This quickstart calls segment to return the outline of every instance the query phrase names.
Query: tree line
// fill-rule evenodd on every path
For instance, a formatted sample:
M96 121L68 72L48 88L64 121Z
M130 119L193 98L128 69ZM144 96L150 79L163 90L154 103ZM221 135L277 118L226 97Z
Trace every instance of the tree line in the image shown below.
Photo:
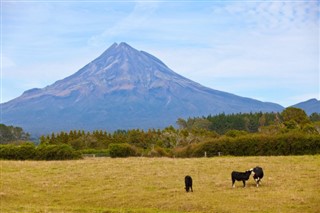
M0 124L0 144L4 144L9 143L23 141L28 141L30 138L30 134L23 131L23 130L21 127L7 126L3 124Z
M118 130L112 133L106 131L100 130L89 132L82 130L74 130L67 132L54 133L40 136L40 145L33 148L40 150L38 147L50 147L58 150L60 146L64 146L63 150L67 150L66 146L78 154L70 155L76 157L82 154L93 154L103 156L119 157L134 156L148 156L189 157L214 156L218 153L222 153L226 155L277 155L316 154L320 153L320 113L314 113L308 117L303 110L296 108L290 107L279 113L250 113L210 115L206 117L197 117L185 119L179 118L177 122L178 129L171 126L161 129L150 129L145 131L140 129L122 130ZM42 156L37 159L47 158ZM0 159L1 158L1 146L0 148Z
M210 115L206 117L198 117L185 119L179 118L177 122L179 128L184 129L189 129L199 128L208 130L213 131L221 135L226 133L231 130L236 130L245 131L251 133L264 132L276 127L281 127L281 131L286 128L293 129L313 128L318 128L316 122L320 122L320 113L313 113L309 116L302 110L297 108L289 107L281 113L261 113L263 112L255 113L223 114L216 115L214 116Z

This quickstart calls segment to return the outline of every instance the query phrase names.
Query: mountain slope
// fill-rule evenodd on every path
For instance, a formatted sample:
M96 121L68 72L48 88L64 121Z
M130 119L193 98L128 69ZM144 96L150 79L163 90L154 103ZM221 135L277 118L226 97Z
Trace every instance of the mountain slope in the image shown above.
M292 106L293 107L299 108L304 110L308 115L310 115L315 112L318 113L320 113L320 101L316 99L311 99L304 102L301 102Z
M87 130L102 129L112 130L134 128L161 128L174 124L179 117L200 116L210 114L267 111L281 111L283 107L273 103L268 103L238 96L228 93L215 90L205 87L178 74L173 71L157 58L145 52L137 50L125 43L115 43L100 56L72 75L42 89L32 89L25 92L19 97L6 103L2 104L3 123L20 126L30 133L41 134L56 131L76 129L83 129Z

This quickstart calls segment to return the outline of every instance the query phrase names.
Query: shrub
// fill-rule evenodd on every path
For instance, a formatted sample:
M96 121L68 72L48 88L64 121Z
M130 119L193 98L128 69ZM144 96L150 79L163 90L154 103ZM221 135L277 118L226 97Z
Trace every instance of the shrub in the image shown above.
M195 147L199 145L195 144L189 144L189 145L182 147L175 147L173 150L173 155L176 157L186 158L189 157L193 157L194 146Z
M209 142L203 143L202 143L195 145L193 150L192 155L194 157L204 157L206 152L206 156L209 157L217 156L219 152L223 152L222 148L224 142L221 142L221 140L214 140Z
M34 158L35 152L36 149L34 144L32 143L23 143L25 144L18 145L10 144L4 145L0 145L0 159L15 160L30 160Z
M80 153L75 151L70 145L64 144L60 144L62 145L54 145L40 146L37 148L37 152L36 159L41 160L63 160L74 159L78 159L81 157Z
M3 159L12 160L16 159L18 155L18 151L17 146L13 145L14 144L10 144L8 145L0 145L0 159Z
M147 156L150 157L169 157L171 156L166 149L156 146L158 147L156 147L150 151L148 152Z
M257 134L253 135L247 135L233 138L229 137L223 137L207 142L200 143L193 147L192 148L192 157L200 157L204 156L205 151L208 157L216 156L218 152L222 152L223 155L246 156L251 156L264 155L268 156L273 155L293 155L316 154L320 153L320 135L310 135L304 134L300 132L292 132L284 134L272 136L261 135ZM186 150L182 150L182 155L186 154Z
M15 159L20 160L30 160L34 158L36 153L36 146L32 143L26 143L24 144L23 144L17 147L17 158Z
M244 135L247 135L248 133L248 132L241 130L228 130L225 134L226 136L235 138L236 137Z
M13 160L61 160L78 159L81 157L80 153L76 151L69 145L64 144L60 145L44 145L36 147L33 143L24 143L26 144L18 145L9 144L7 145L0 145L0 159Z
M137 154L137 149L133 146L132 146L127 143L123 143L117 144L119 143L109 144L109 153L112 158L119 157L123 157L136 156Z

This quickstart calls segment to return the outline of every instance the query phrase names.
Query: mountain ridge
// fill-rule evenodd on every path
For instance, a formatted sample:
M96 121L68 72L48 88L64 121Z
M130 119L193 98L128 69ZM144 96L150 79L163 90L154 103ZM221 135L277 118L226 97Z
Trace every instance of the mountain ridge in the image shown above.
M122 41L120 44L114 43L99 56L73 74L41 89L37 88L25 91L22 95L2 105L3 111L3 120L5 124L17 125L32 133L48 132L75 129L83 129L87 130L98 129L112 130L134 128L162 128L170 125L174 125L176 120L180 117L204 116L210 114L248 112L261 112L281 111L283 107L274 103L260 101L209 88L182 76L172 70L159 59L149 53L137 50Z
M320 113L320 100L318 100L314 98L310 99L306 101L301 102L291 106L293 107L302 109L309 115L310 115L315 112L318 113Z

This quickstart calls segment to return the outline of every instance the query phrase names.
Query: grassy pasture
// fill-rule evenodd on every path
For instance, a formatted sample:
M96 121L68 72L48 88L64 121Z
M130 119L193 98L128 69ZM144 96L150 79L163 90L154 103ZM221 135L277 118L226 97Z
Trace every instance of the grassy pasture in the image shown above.
M320 212L320 155L314 156L258 157L224 157L183 159L161 158L126 158L122 159L102 158L88 158L83 160L65 161L0 161L1 176L0 180L1 184L0 195L1 203L0 212L6 213L17 212L47 212L81 212L85 213L98 212L221 212ZM243 171L257 165L264 167L265 175L261 187L257 188L251 176L246 188L242 188L242 182L236 182L236 188L232 189L230 175L233 170ZM184 189L184 175L192 175L194 193L186 193Z

